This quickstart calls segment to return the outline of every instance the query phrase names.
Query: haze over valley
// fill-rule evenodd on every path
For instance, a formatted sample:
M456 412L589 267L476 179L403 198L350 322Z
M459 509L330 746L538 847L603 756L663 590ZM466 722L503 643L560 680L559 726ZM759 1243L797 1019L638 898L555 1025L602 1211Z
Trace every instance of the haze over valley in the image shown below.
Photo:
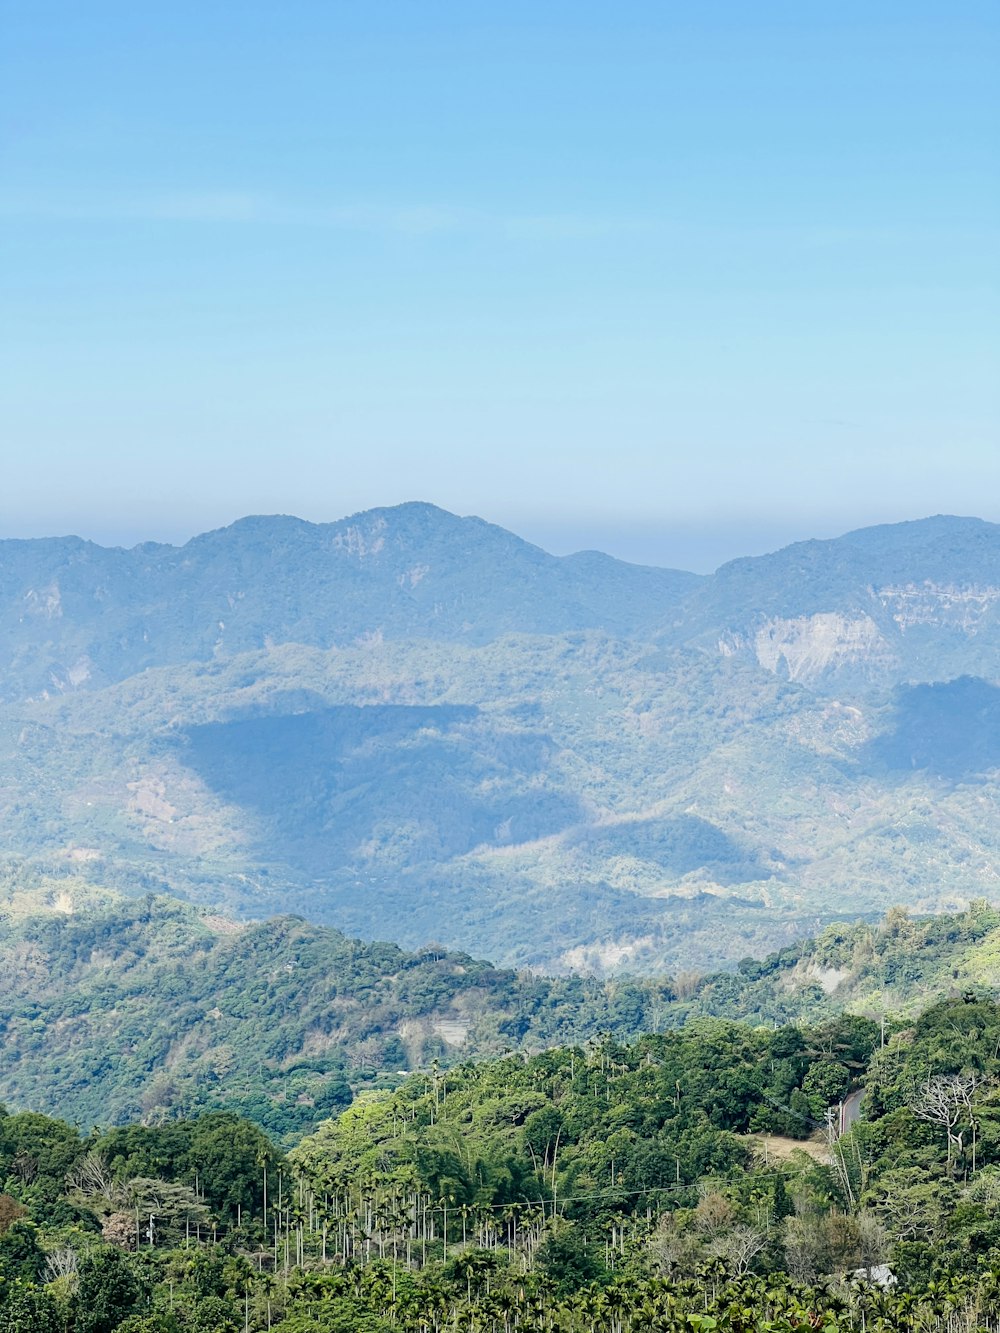
M1000 9L981 0L533 3L34 0L0 10L0 1333L1000 1333L1000 483L997 266Z
M933 912L997 893L1000 738L1000 526L947 516L863 530L729 563L710 576L629 565L592 551L558 559L496 525L409 503L315 526L290 517L251 517L177 547L103 548L71 537L1 542L0 809L8 862L50 882L172 894L249 918L290 911L366 938L390 938L411 949L430 943L548 972L713 970L817 932L831 919L876 916L896 902Z

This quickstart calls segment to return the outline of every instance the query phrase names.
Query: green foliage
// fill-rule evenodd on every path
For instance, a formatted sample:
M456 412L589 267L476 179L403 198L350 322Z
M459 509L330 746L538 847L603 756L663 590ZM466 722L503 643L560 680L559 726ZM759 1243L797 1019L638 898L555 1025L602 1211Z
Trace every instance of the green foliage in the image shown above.
M324 1194L364 1187L388 1194L416 1189L438 1206L449 1200L452 1207L560 1204L567 1219L595 1219L611 1209L627 1215L684 1200L692 1186L705 1177L737 1177L752 1161L745 1135L752 1131L789 1132L805 1138L841 1094L846 1067L836 1058L846 1046L866 1063L877 1039L877 1028L851 1020L814 1030L755 1031L716 1019L624 1046L613 1041L478 1064L413 1077L391 1094L363 1100L302 1143L291 1158ZM798 1119L786 1107L790 1095L807 1087L806 1103L817 1115ZM823 1085L833 1089L830 1101L820 1102Z
M10 1101L51 1106L84 1125L144 1119L154 1123L222 1108L255 1121L274 1137L292 1140L347 1105L354 1087L366 1087L442 1055L449 1062L462 1055L584 1039L604 1030L629 1038L666 1016L672 993L669 983L540 978L501 969L467 956L430 948L411 955L391 944L351 941L338 932L288 917L241 927L170 899L148 897L78 914L0 923L0 961L12 964L8 1008L0 1020L0 1089ZM40 1190L58 1186L79 1145L78 1135L67 1127L50 1164L32 1148L30 1116L0 1121L0 1170L33 1170ZM14 960L28 953L34 968L15 972Z
M84 1125L143 1119L155 1123L221 1109L255 1121L271 1136L290 1143L347 1105L356 1091L396 1084L407 1068L552 1044L588 1041L604 1031L623 1041L652 1028L672 1028L713 1016L741 1016L761 1025L800 1019L828 1025L816 1038L832 1058L804 1084L794 1027L784 1027L769 1094L774 1102L753 1127L797 1134L854 1081L871 1045L871 1014L891 1033L896 1019L938 994L976 992L976 982L994 976L1000 951L1000 912L980 901L961 914L917 920L896 909L881 923L832 927L814 940L742 966L735 973L669 980L546 978L517 973L435 947L411 955L390 944L365 944L291 917L240 927L170 899L149 897L73 914L0 922L0 968L8 966L8 1009L0 1019L0 1091L9 1101L46 1106ZM0 1118L0 1189L8 1176L55 1204L68 1163L79 1149L79 1133L68 1125L41 1144L34 1141L30 1113ZM811 982L816 975L840 978L829 995ZM837 1011L841 1005L861 1011L854 1020Z
M98 913L9 927L5 946L10 955L28 948L45 969L39 981L24 977L3 1024L6 1040L0 1052L0 1082L11 1099L47 1101L50 1079L58 1084L61 1109L83 1121L127 1120L141 1113L153 1120L223 1105L250 1117L278 1136L302 1132L350 1101L346 1070L353 1063L357 1080L400 1067L400 1061L419 1063L435 1044L434 1027L452 1022L481 1049L504 1042L497 1030L505 1014L524 1014L525 1032L535 1039L601 1026L607 1018L608 999L598 985L584 988L584 1014L559 1001L564 985L517 977L470 958L433 952L410 956L391 945L366 945L292 918L255 926L214 930L199 912L168 900L147 900ZM13 1117L5 1141L0 1131L0 1162L31 1151L10 1136L29 1130ZM406 1027L406 1052L397 1033ZM649 987L650 1002L663 988ZM109 1059L110 1045L122 1053Z
M40 1277L45 1263L45 1255L38 1243L36 1226L28 1220L20 1219L12 1223L0 1238L0 1278L9 1283L32 1283Z
M983 899L977 899L964 912L912 918L903 907L893 907L880 922L861 921L830 926L814 939L784 949L759 962L744 960L737 972L705 977L693 985L687 1010L744 1018L750 1022L782 1023L838 1016L845 1011L890 1020L921 1011L932 999L985 991L994 984L1000 959L1000 910Z
M855 1016L775 1030L710 1018L626 1043L612 1039L448 1067L436 1063L389 1091L367 1093L283 1159L256 1126L224 1112L163 1124L123 1126L83 1141L46 1116L0 1118L9 1152L29 1145L50 1174L75 1152L55 1200L12 1175L13 1198L38 1220L14 1217L0 1239L0 1331L50 1333L261 1333L268 1327L294 1333L475 1328L484 1333L548 1326L569 1333L641 1333L648 1328L842 1329L913 1333L959 1319L963 1327L991 1327L1000 1315L1000 1222L1000 1008L970 995L934 1005L909 1026L888 1031ZM796 1098L813 1113L844 1092L844 1078L864 1086L863 1117L842 1138L820 1142L807 1120L796 1126L802 1150L775 1136L793 1116ZM112 1246L49 1218L56 1205L71 1203L117 1238ZM888 1262L898 1285L890 1290L852 1276ZM931 1113L949 1089L956 1098L944 1121ZM197 1229L178 1224L188 1207L201 1210Z
M541 1275L550 1280L555 1294L565 1295L578 1291L601 1278L610 1277L598 1257L594 1246L588 1245L578 1226L556 1219L539 1245L535 1257L535 1262Z
M178 1333L178 1326L175 1320L171 1317L159 1314L150 1315L129 1315L117 1326L116 1333Z
M111 1174L120 1180L150 1177L179 1182L197 1189L198 1195L217 1218L232 1226L242 1212L249 1215L261 1212L263 1201L263 1173L273 1178L282 1160L260 1128L230 1113L210 1112L192 1121L176 1121L154 1128L136 1125L114 1129L97 1141L96 1150L103 1158Z
M112 1333L148 1299L148 1293L127 1257L119 1249L103 1248L92 1252L81 1259L78 1271L78 1311L76 1321L76 1333Z
M66 1173L80 1154L82 1142L78 1131L70 1125L33 1112L25 1112L12 1115L0 1115L0 1176L10 1185L10 1191L37 1204L54 1205L62 1193Z
M1000 582L997 527L947 517L859 533L726 565L709 578L626 565L591 552L559 560L492 526L418 504L316 526L285 518L251 518L187 544L108 551L74 539L0 543L0 630L6 647L0 672L0 816L7 848L92 898L110 886L134 895L167 891L253 917L293 910L364 936L387 935L414 949L430 940L547 970L712 971L789 943L837 919L886 909L896 897L931 907L992 891L998 846L996 619L992 598ZM264 1119L276 1089L250 1087L243 1108ZM336 1109L331 1079L290 1092ZM288 1133L307 1127L308 1116L280 1109ZM833 979L814 976L819 1001ZM147 1114L139 1100L122 1114Z
M18 1282L0 1295L0 1333L65 1333L65 1327L57 1304L49 1292L30 1283Z

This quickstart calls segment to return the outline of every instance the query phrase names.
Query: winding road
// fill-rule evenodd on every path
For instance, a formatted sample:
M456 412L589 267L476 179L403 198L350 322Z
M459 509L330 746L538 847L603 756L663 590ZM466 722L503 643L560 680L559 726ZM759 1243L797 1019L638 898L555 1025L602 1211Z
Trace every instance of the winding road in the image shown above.
M846 1097L841 1106L840 1121L840 1133L845 1134L859 1117L861 1112L861 1103L864 1096L864 1089L860 1088L853 1091Z

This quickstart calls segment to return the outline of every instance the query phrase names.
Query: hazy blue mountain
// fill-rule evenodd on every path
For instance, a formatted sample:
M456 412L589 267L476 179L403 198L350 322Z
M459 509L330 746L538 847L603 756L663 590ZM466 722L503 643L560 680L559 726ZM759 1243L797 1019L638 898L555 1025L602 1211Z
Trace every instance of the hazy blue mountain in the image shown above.
M320 525L280 516L247 518L195 538L181 548L155 544L108 550L76 538L0 542L0 637L6 662L0 683L5 698L99 687L153 666L199 661L288 641L322 648L350 644L366 636L483 643L511 631L549 633L594 627L625 636L646 633L671 615L682 594L700 581L693 574L628 565L596 552L558 558L478 518L460 518L428 504L411 503Z
M107 685L151 666L186 663L291 642L324 648L374 637L482 644L508 633L556 634L584 628L750 656L768 668L820 689L879 689L893 683L991 673L1000 644L1000 527L979 520L944 517L862 530L834 540L801 542L768 556L731 561L710 578L625 564L592 551L559 559L491 524L414 502L320 525L279 516L247 518L178 547L153 544L112 551L75 538L0 542L0 638L7 658L0 685L7 699Z
M893 684L970 675L994 676L1000 659L1000 526L976 519L942 516L911 522L863 529L833 540L799 542L770 555L731 561L691 592L667 636L671 642L698 643L708 650L751 656L767 668L815 688L831 691L883 691Z
M290 909L362 936L390 936L411 948L429 940L551 970L719 966L784 943L838 916L881 911L896 901L931 910L1000 891L999 527L946 517L865 531L726 565L710 579L629 566L592 553L558 560L491 525L414 504L325 525L251 518L185 545L108 552L75 540L0 544L0 583L6 663L0 675L0 831L9 852L50 869L137 891L167 890L255 915Z

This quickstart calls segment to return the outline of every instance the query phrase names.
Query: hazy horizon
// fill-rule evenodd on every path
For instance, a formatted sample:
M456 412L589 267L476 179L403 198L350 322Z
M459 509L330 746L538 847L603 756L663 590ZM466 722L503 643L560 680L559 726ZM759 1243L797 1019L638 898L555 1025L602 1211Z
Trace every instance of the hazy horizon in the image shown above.
M495 13L446 0L428 5L169 5L42 0L7 13L0 59L0 351L4 367L0 533L74 532L108 541L180 538L251 512L294 512L315 520L426 495L455 513L480 513L554 550L597 547L634 560L702 569L792 540L940 511L1000 517L1000 184L1000 11L977 0L795 7L773 0L753 5L510 3Z
M804 532L791 527L783 537L779 525L754 529L735 527L661 529L656 527L619 530L598 525L559 525L539 519L521 524L502 522L485 510L464 514L504 528L558 557L595 549L626 562L709 574L731 559L768 554L799 541L833 539L860 528L895 522L912 522L942 514L913 514L892 520L879 518ZM336 522L371 509L393 508L399 505L373 505L366 508L316 517L285 511L262 511L236 515L219 522L191 528L162 529L156 534L121 527L104 530L100 525L90 530L0 532L0 540L78 537L104 547L130 549L149 541L179 547L202 533L222 528L249 517L287 517L317 524ZM945 515L949 517L983 519L981 514ZM678 552L677 558L656 558L663 553ZM443 509L432 500L397 503L427 503Z

